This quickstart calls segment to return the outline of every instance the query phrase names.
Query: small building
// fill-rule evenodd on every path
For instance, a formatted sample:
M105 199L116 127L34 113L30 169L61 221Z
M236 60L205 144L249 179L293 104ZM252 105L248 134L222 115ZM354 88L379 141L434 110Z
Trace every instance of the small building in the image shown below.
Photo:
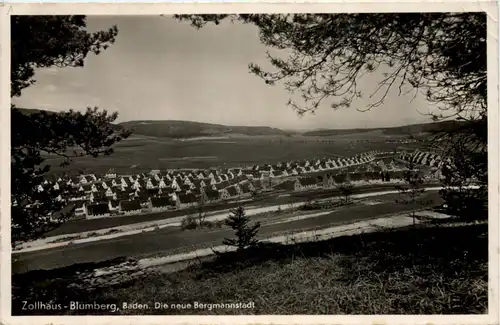
M198 203L198 199L194 194L190 193L180 192L182 193L177 194L179 205L180 208L183 208L196 205Z
M229 198L231 198L235 197L239 195L237 188L234 186L229 186L231 187L227 187L226 190L228 194Z
M156 197L160 195L160 193L164 193L157 188L148 188L150 189L145 189L142 191L141 192L146 194L149 197Z
M347 174L343 173L341 174L337 174L333 176L333 179L336 184L340 184L349 181L349 178Z
M110 200L108 201L109 209L111 214L115 214L119 212L119 201L115 200Z
M109 199L107 195L106 196L106 191L102 190L104 191L100 191L92 192L89 197L91 202L94 203L98 203L107 202Z
M334 187L335 183L332 174L329 173L324 175L322 181L324 189L325 188L330 188Z
M354 182L358 181L362 181L365 180L365 174L363 173L357 172L355 173L350 173L349 178L350 176L350 180Z
M304 177L299 179L301 185L303 189L311 189L318 188L318 180L314 177Z
M117 190L115 193L116 200L121 201L129 200L134 194L134 192L126 189L127 190Z
M250 183L253 191L259 191L263 189L262 182L259 180L254 180L256 181L251 181Z
M302 189L302 185L300 181L297 179L295 180L288 180L277 185L276 186L275 188L279 190L292 191L298 191Z
M111 179L113 179L117 177L117 176L116 172L113 172L115 171L110 169L104 176L104 178Z
M189 184L183 184L180 186L180 190L184 192L190 192L193 188L194 190L194 186L193 186Z
M86 201L84 200L77 200L79 201L74 201L70 203L73 204L74 204L74 212L75 218L84 218L87 214Z
M126 215L133 215L138 214L142 212L142 208L140 202L140 200L132 199L134 200L130 200L120 201L120 206L119 208L120 212Z
M154 198L150 198L149 205L149 209L153 212L157 212L164 211L169 209L173 209L177 207L177 202L173 200L169 197L156 197Z
M253 190L250 182L244 182L239 185L240 191L240 195L243 195L250 194Z
M222 188L224 189L219 190L219 198L222 200L226 200L230 198L230 195L226 188Z
M93 203L95 204L90 204L86 206L87 212L87 219L100 218L104 217L108 217L110 216L109 203Z
M207 188L204 192L204 197L207 202L214 202L219 200L220 198L220 194L218 190L208 189Z

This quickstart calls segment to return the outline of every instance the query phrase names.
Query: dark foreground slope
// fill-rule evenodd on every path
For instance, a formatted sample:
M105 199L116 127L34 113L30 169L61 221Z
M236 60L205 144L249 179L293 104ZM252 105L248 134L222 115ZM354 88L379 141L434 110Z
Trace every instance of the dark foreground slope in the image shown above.
M68 283L75 283L68 274L75 271L58 272L54 271L14 276L13 281L13 314L88 314L217 314L221 315L240 314L367 314L482 314L487 312L488 296L488 249L487 224L471 225L450 225L444 226L435 225L344 237L318 242L283 245L269 245L239 255L232 253L218 260L195 265L186 270L171 274L153 273L138 277L123 285L91 290L68 288ZM119 310L115 313L100 310L60 311L50 312L22 310L22 300L62 302L73 301L115 304L121 307L123 302L133 302L150 305L150 309ZM253 308L177 309L154 309L154 302L160 302L192 305L195 301L208 304L215 303L254 303ZM105 265L89 264L81 267L91 270Z

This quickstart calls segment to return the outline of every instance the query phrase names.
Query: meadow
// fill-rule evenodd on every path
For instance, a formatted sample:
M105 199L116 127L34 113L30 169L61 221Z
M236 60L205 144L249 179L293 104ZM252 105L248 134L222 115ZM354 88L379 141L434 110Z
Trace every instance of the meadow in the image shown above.
M114 147L115 151L112 155L97 158L87 157L75 159L69 167L59 168L60 158L47 156L47 163L51 165L53 173L72 172L81 172L104 173L111 169L120 174L124 174L144 172L154 169L175 169L179 168L196 169L215 167L241 167L255 164L274 163L293 160L310 159L325 157L351 156L372 150L392 151L402 145L395 143L386 143L385 139L398 139L403 137L384 135L380 132L369 132L361 134L343 135L321 137L287 136L235 136L183 140L135 135L119 143Z

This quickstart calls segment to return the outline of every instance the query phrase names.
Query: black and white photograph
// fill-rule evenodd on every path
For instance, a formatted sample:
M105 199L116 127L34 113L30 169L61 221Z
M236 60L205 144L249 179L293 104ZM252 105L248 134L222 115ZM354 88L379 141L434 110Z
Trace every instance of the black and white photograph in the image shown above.
M10 79L10 142L2 138L3 150L10 150L10 201L2 186L2 229L10 238L9 254L9 288L2 288L2 301L9 300L11 316L44 316L399 315L499 315L489 294L498 290L498 271L491 273L491 235L498 244L498 207L498 193L488 189L498 187L498 140L490 137L498 117L498 75L489 72L491 62L498 64L498 33L496 4L491 3L469 10L441 10L429 2L421 12L376 10L354 12L306 10L266 11L264 4L254 13L228 6L226 11L194 11L99 14L27 14L4 10L10 41ZM2 161L2 172L9 173Z

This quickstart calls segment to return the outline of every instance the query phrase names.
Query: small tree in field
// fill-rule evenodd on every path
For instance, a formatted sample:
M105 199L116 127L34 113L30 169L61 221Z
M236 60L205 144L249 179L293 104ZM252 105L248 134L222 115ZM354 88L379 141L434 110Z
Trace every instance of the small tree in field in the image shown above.
M337 189L339 190L341 194L344 198L344 202L346 203L350 202L351 198L351 194L352 195L354 191L353 192L354 185L347 179L340 183L341 184L337 185Z
M235 239L224 238L223 243L225 245L236 247L238 251L244 250L249 247L255 246L258 242L256 238L258 231L260 227L260 223L256 222L254 225L250 225L250 217L246 216L243 206L236 209L232 210L232 214L224 221L226 225L231 228L235 231Z
M400 198L396 199L396 203L406 204L410 205L414 205L418 203L423 203L421 197L425 191L422 187L423 183L424 183L423 179L415 169L414 165L411 161L407 167L403 174L404 185L395 186L399 193ZM413 226L415 226L415 210L412 210L411 214L410 214L413 220Z
M197 206L198 213L197 217L200 227L202 227L204 226L206 222L205 220L207 215L204 208L205 206L205 199L203 195L201 195L198 202L198 208Z

